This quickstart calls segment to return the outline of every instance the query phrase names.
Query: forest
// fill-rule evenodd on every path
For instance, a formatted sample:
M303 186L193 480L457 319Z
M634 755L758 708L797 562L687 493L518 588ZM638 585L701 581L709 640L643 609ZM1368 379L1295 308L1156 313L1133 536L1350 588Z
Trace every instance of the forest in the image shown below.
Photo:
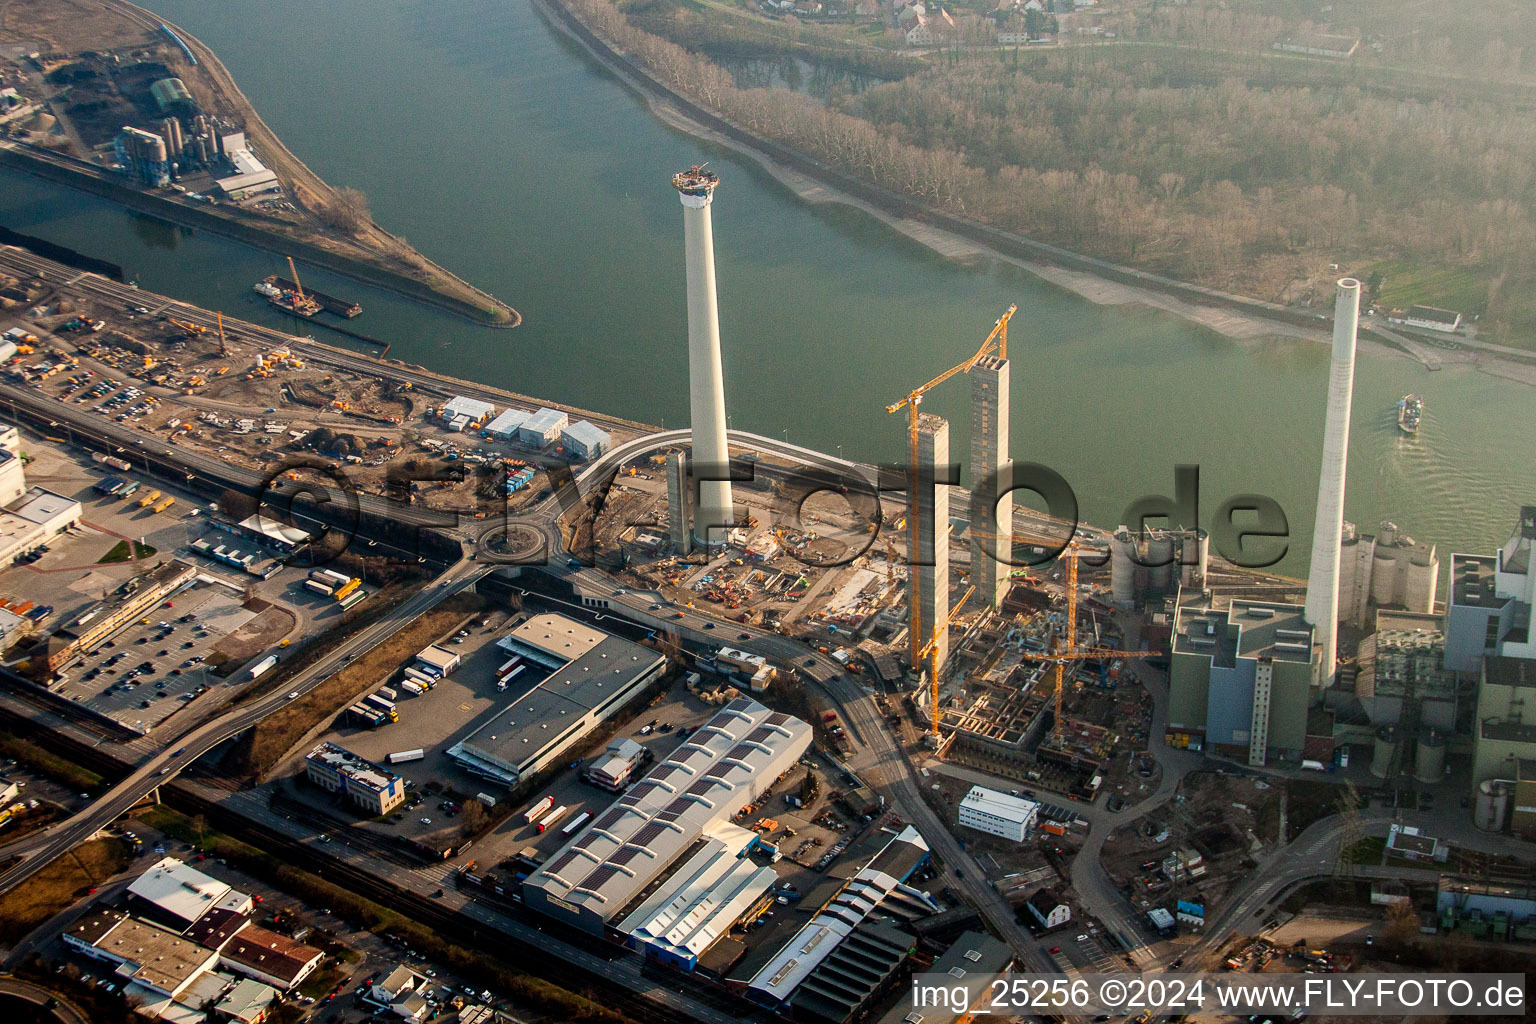
M1364 62L1299 59L1273 53L1268 43L1293 29L1281 0L1255 0L1236 11L1214 5L1161 6L1130 24L1124 41L1027 49L958 45L930 53L917 69L856 93L845 90L819 100L781 87L743 89L702 54L668 40L700 35L697 9L681 10L671 22L650 2L631 18L607 0L568 0L579 16L679 91L755 135L793 148L855 177L991 225L1097 257L1272 301L1302 305L1328 294L1335 263L1379 288L1382 303L1444 305L1479 318L1483 338L1536 348L1536 231L1531 212L1536 195L1536 90L1526 79L1518 37L1487 32L1488 19L1474 19L1485 36L1425 45L1423 73L1384 59L1399 49L1384 47ZM763 51L763 29L717 24L704 36L716 50L734 34ZM1482 58L1458 74L1457 53ZM865 66L895 74L901 67L869 60ZM795 46L805 47L805 29L795 28Z

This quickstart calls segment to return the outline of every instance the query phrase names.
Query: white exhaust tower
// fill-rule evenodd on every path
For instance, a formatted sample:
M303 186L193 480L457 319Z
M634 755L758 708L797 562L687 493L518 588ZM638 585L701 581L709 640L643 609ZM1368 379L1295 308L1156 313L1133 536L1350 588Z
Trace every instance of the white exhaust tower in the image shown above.
M719 175L696 165L672 178L684 209L689 348L690 400L693 463L698 497L693 509L693 536L700 545L719 545L725 542L724 532L734 521L731 486L728 479L698 480L698 476L728 477L727 431L710 206Z
M1332 685L1336 674L1339 580L1345 486L1361 283L1349 277L1338 281L1324 441L1315 523L1304 615L1314 630L1314 644L1321 649L1315 684L1322 689Z

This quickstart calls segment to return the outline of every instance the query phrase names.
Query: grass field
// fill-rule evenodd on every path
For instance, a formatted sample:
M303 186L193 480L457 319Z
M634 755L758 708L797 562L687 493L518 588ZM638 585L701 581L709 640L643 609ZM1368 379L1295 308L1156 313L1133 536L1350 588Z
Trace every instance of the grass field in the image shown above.
M1384 310L1419 304L1454 310L1462 313L1469 319L1472 314L1481 310L1488 297L1488 277L1472 268L1449 265L1427 265L1421 261L1387 260L1370 266L1363 271L1366 280L1375 272L1383 275L1378 297L1380 307Z
M132 860L132 851L127 841L119 839L104 839L88 842L68 853L35 875L25 884L0 897L0 942L13 944L50 917L64 910L95 887L125 868Z
M112 564L125 562L130 559L129 546L129 541L123 540L115 544L96 564ZM157 553L157 549L152 546L134 541L137 558L142 559L152 556Z

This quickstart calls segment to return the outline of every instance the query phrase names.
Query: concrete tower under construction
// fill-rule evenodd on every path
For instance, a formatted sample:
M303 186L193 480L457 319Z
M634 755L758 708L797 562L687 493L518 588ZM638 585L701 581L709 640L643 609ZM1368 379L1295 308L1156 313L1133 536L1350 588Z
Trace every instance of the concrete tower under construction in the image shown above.
M728 466L727 427L712 234L711 205L719 176L697 165L672 177L684 208L693 476L698 495L693 507L693 537L702 547L724 544L727 530L735 522Z
M949 554L950 506L947 486L931 482L942 477L942 468L949 466L949 422L937 415L923 414L918 417L919 479L930 484L919 486L918 493L909 498L909 518L914 518L921 530L920 540L910 555L914 564L908 569L916 585L917 595L909 594L909 648L913 671L920 671L924 660L918 657L919 652L936 634L935 661L941 671L948 659L948 626L944 625L949 617Z
M971 369L971 463L973 504L975 508L996 510L992 522L972 516L971 529L971 581L977 588L978 596L991 608L998 608L1005 594L1011 568L1006 560L1010 558L1012 545L1012 493L1005 493L999 501L998 490L1007 486L1003 474L1009 463L1009 399L1010 365L1007 359L989 355L978 360Z
M1324 441L1304 617L1314 630L1314 644L1319 653L1315 681L1319 689L1332 685L1336 674L1341 542L1360 293L1360 282L1349 277L1338 281L1336 300Z

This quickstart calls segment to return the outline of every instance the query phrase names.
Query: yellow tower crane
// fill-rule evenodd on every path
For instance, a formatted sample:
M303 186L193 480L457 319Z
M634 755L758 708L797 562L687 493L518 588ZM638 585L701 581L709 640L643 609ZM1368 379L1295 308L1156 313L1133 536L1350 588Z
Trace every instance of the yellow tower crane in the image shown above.
M939 671L937 652L940 640L976 589L972 586L968 588L955 605L944 622L938 625L929 639L920 649L918 656L918 664L925 658L929 659L928 671L929 677L931 725L929 738L936 750L940 744Z
M1053 639L1053 651L1038 654L1026 652L1021 655L1022 660L1041 661L1053 664L1054 714L1053 734L1058 747L1062 744L1064 736L1063 696L1064 692L1064 671L1066 663L1120 657L1142 658L1159 656L1157 651L1135 651L1093 648L1078 648L1076 640L1078 577L1078 559L1082 550L1075 541L1068 544L1062 556L1066 561L1066 617L1064 643L1060 633Z
M216 313L219 344L219 352L221 356L226 355L226 340L222 317L222 311Z
M886 408L891 415L905 408L908 412L909 453L907 506L907 521L909 541L909 560L914 564L920 553L921 529L917 505L919 494L918 466L919 462L919 407L925 393L959 373L967 373L984 357L992 353L995 341L999 358L1007 359L1007 325L1018 306L1013 303L995 323L991 331L975 354L967 360L952 367ZM922 619L918 571L908 571L908 598L911 617L909 632L909 661L915 671L921 665L927 632ZM936 538L938 544L943 538Z

